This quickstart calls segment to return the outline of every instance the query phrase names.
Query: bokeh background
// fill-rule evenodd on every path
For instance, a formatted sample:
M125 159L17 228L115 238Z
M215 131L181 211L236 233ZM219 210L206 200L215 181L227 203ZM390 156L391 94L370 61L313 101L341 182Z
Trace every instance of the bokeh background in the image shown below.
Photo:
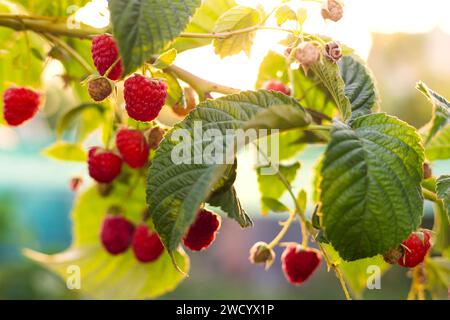
M56 61L51 61L43 74L47 93L46 105L36 118L23 127L12 129L0 126L0 299L55 299L84 298L76 292L67 290L63 281L52 274L25 259L21 254L23 247L49 253L58 252L68 247L71 241L71 223L69 214L75 195L69 190L69 179L74 176L85 176L85 185L89 184L85 165L59 162L44 157L40 151L55 140L53 128L58 115L74 105L73 96L68 88L62 96L59 90L64 86L59 76L62 66ZM450 98L450 22L448 18L450 0L346 0L346 17L339 23L324 23L320 17L317 3L292 1L311 10L304 30L329 35L354 48L361 57L367 60L377 78L383 102L381 108L419 128L431 119L431 106L414 88L417 80L424 80L430 87ZM192 266L190 277L181 284L177 290L161 298L172 299L342 299L343 295L334 274L327 273L324 265L308 283L301 287L293 287L284 280L278 260L269 272L248 263L248 250L255 241L270 241L279 231L278 216L260 217L256 177L252 171L252 162L240 161L237 189L244 206L256 221L253 229L243 231L233 222L224 221L216 242L206 253L191 254ZM253 89L259 65L269 49L274 49L283 36L276 32L264 31L258 34L251 57L240 55L220 60L209 46L181 54L175 63L204 78L242 89ZM382 290L366 291L365 299L405 299L410 281L405 270L393 266L382 279ZM76 14L77 19L98 27L105 26L109 19L106 0L97 0L82 8ZM298 158L304 165L294 187L309 187L311 180L311 169L322 149L316 147L305 150ZM241 5L262 5L268 9L278 1L240 0ZM435 162L435 174L449 172L450 162ZM287 235L287 240L298 241L299 230L295 229ZM432 224L431 210L427 207L424 225ZM168 110L163 117L171 117ZM243 154L244 160L250 156Z

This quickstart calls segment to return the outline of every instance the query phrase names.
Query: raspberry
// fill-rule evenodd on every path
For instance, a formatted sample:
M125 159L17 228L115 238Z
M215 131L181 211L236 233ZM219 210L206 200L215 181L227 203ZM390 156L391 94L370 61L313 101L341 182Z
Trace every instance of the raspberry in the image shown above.
M183 240L184 245L188 248L193 251L200 251L209 247L214 240L216 235L217 230L220 228L221 222L220 216L216 214L205 209L201 209L197 214L196 220L194 222L190 227Z
M267 269L271 266L275 258L275 252L269 247L267 243L263 242L258 242L254 244L250 250L250 254L249 259L253 264L265 264Z
M148 135L148 140L150 148L151 149L156 150L159 146L161 142L164 137L165 132L164 129L163 129L159 127L155 127L151 129Z
M153 120L157 117L163 106L167 95L167 86L165 82L155 79L149 79L143 76L137 74L125 80L124 87L124 96L126 104L126 109L130 117L138 121L148 122Z
M104 100L108 97L109 97L112 92L112 87L109 81L105 78L102 77L89 81L88 86L88 91L90 96L94 101L99 102L103 101Z
M412 268L423 262L425 257L431 246L430 241L431 235L430 231L426 230L421 231L412 233L402 244L403 249L403 253L402 257L398 260L398 264L403 267Z
M4 109L4 117L7 123L12 126L17 126L32 118L37 112L41 103L41 96L39 93L27 88L23 87L13 87L8 89L4 93L3 97Z
M100 35L94 37L92 41L91 53L95 65L99 73L103 76L110 67L116 62L119 57L119 51L117 47L116 43L113 37L109 35ZM121 77L123 70L122 63L120 59L111 70L108 75L108 78L112 80L117 80Z
M297 59L303 68L308 68L310 67L320 60L320 52L319 50L313 43L309 42L302 42L297 48L295 52L296 59Z
M147 163L149 155L149 146L144 136L141 131L129 129L120 129L116 136L116 145L124 161L132 168L141 168Z
M323 3L323 5L321 11L322 16L324 19L328 19L332 21L336 22L342 19L344 12L343 3L339 0L328 0Z
M149 229L147 225L141 223L137 228L134 234L132 242L132 248L135 256L139 261L144 263L151 262L155 260L163 253L164 247L157 233L153 232Z
M269 80L271 81L267 81L264 85L264 89L272 91L277 91L289 96L291 95L291 91L290 88L285 85L280 81L274 80Z
M299 285L305 282L312 274L316 270L319 265L321 261L321 256L318 250L307 248L303 248L302 246L295 244L290 244L284 251L281 258L282 262L282 268L287 279L291 284Z
M119 156L112 152L103 149L98 147L94 147L89 150L88 159L88 163L89 175L95 180L100 183L110 183L120 174L122 165L122 160Z
M120 215L114 215L108 214L104 220L101 229L100 236L102 244L104 247L110 254L115 255L125 252L131 244L134 230L134 225L124 217Z

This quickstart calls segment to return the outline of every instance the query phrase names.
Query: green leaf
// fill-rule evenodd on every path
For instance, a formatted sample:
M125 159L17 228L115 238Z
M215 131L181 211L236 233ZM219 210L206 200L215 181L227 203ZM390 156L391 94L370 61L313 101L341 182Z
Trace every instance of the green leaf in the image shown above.
M83 147L79 144L59 141L54 144L50 146L43 150L43 154L47 156L58 160L67 161L82 162L86 162L87 158L87 154Z
M439 160L445 160L450 159L450 124L448 124L437 132L435 136L425 145L426 156L428 160L432 161Z
M133 255L132 249L118 256L112 256L105 251L100 242L99 233L102 222L109 207L119 204L126 198L126 217L137 224L141 221L141 216L145 206L145 195L143 183L130 195L129 186L116 184L111 195L105 198L100 196L95 188L89 189L78 198L72 211L73 229L73 241L71 247L64 252L53 255L47 255L26 249L24 253L27 257L39 263L60 276L66 281L70 281L71 271L73 266L80 268L81 291L89 297L97 299L135 299L154 298L172 290L184 279L184 275L175 269L167 252L163 253L156 261L149 263L139 263ZM178 266L187 273L189 268L189 258L181 251L176 251L174 257Z
M311 120L309 116L296 100L281 93L264 91L253 92L249 91L227 96L214 100L208 100L202 103L168 133L156 153L149 170L147 190L147 199L152 219L156 228L168 250L172 251L176 249L182 236L195 218L199 206L215 191L224 185L219 182L228 180L233 164L206 163L201 155L206 148L211 148L212 142L204 134L206 130L218 129L216 140L223 141L226 134L226 141L235 140L238 132L234 131L232 135L225 130L272 128L270 124L282 122L284 115L271 109L279 110L281 105L290 105L291 110L280 108L298 122L288 121L279 129L286 130L297 127L307 126ZM234 159L235 155L232 149L229 154L224 150L215 149L217 158L226 159ZM186 162L176 164L173 160L173 155L180 156ZM181 133L185 135L185 143L180 143L176 136ZM195 144L190 145L188 142L193 140L195 133ZM193 154L197 163L191 162Z
M371 71L361 59L355 56L343 56L338 63L343 80L345 84L345 94L350 101L352 109L352 119L365 115L370 114L377 111L379 107L379 94L375 86L375 83L373 75Z
M288 212L289 210L289 208L281 202L279 200L267 197L263 197L261 200L264 207L273 212L278 213Z
M350 102L346 95L345 87L345 83L341 77L340 72L338 65L332 62L327 59L323 59L323 60L315 64L311 67L311 71L319 78L322 83L327 89L336 104L339 111L341 115L344 120L348 120L351 116L352 107Z
M299 208L303 211L301 212L305 212L307 207L307 194L305 190L303 189L301 189L296 198Z
M278 80L286 84L289 82L289 79L287 71L287 65L285 57L273 51L269 51L261 63L259 69L257 80L254 87L258 89L263 88L265 82L272 80Z
M77 10L85 5L91 1L89 0L60 0L56 1L50 0L42 0L38 1L32 0L15 0L20 3L31 13L36 15L47 16L67 17L67 16L75 14Z
M124 64L125 74L129 74L139 67L154 54L158 53L165 48L167 44L179 35L184 29L188 23L190 18L201 4L201 0L145 0L139 1L117 0L109 0L109 6L113 28L113 33L118 43L120 54Z
M390 265L386 263L380 255L374 257L348 262L343 260L330 244L322 244L332 264L338 265L349 288L354 297L362 300L364 291L367 289L367 283L374 267L378 267L380 272L381 277L390 267Z
M426 258L424 265L424 269L427 281L426 282L426 287L431 293L433 299L440 300L448 300L448 288L450 288L450 260L446 257L435 257L433 258Z
M417 89L426 96L433 105L433 116L431 122L429 126L428 134L425 141L426 144L430 143L431 139L441 130L449 123L450 115L450 103L443 97L432 90L422 82L417 83Z
M261 23L261 16L259 11L250 7L240 6L236 6L224 13L217 22L214 29L214 33L223 33L252 27ZM226 38L214 38L213 43L216 55L217 53L222 58L237 54L243 51L249 56L250 56L251 49L256 31L251 32L247 32L230 36Z
M283 183L281 181L278 175L266 175L262 174L262 170L271 166L269 164L268 166L260 167L256 169L259 189L261 196L262 205L261 208L262 214L265 215L269 212L270 206L269 208L263 200L265 198L270 198L275 200L279 200L287 190ZM286 178L287 182L292 183L296 177L297 173L301 166L299 162L289 165L279 165L279 172Z
M234 0L204 0L199 8L194 15L184 32L189 33L202 33L204 34L213 33L216 23L220 16L233 7L237 5ZM208 45L212 42L212 38L184 38L178 37L174 42L172 46L174 48L179 52L185 51L191 49Z
M160 55L152 65L156 68L163 69L167 68L172 65L175 60L177 56L177 50L172 48Z
M381 254L398 245L413 231L420 225L423 209L423 199L421 190L422 170L424 155L420 137L414 128L396 118L382 114L374 114L356 118L350 126L339 123L334 128L331 141L326 151L322 169L321 196L323 219L327 237L344 260L350 261Z
M280 26L289 20L297 20L297 16L295 12L287 5L283 5L276 10L275 15L275 16L278 26Z
M445 209L450 220L450 175L444 175L440 177L439 177L436 184L436 189L438 197L443 201Z

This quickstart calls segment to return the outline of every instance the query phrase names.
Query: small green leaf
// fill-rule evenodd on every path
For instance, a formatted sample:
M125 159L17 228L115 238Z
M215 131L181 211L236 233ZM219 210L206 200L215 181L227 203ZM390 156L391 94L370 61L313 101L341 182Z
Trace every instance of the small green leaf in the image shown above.
M80 144L76 144L72 143L59 141L43 150L43 154L49 157L59 160L65 161L84 162L86 161L87 157L86 151L84 149Z
M307 19L308 15L307 10L304 8L299 8L297 12L297 20L300 26L303 26Z
M286 21L293 20L297 20L297 16L295 12L287 5L283 5L276 10L275 15L275 16L278 26L280 26L286 22Z
M264 196L261 200L264 206L269 210L273 212L278 213L288 212L289 210L289 208L281 202L279 200L271 198L265 197Z
M261 196L262 203L261 210L263 215L267 214L270 208L266 206L263 200L265 198L269 198L279 200L287 190L280 178L277 174L266 175L262 174L264 169L268 168L271 166L270 165L257 168L257 176L259 189ZM291 165L280 165L278 169L280 173L284 176L289 183L293 182L301 166L299 162L297 162Z
M224 13L217 22L214 29L214 33L223 33L252 27L258 25L261 21L260 12L252 8L243 6L236 6ZM244 51L249 57L255 34L255 32L247 32L230 36L226 38L218 38L214 39L213 44L215 49L215 53L219 55L222 58L237 54Z
M167 68L172 65L175 60L177 56L177 50L172 48L160 55L153 64L153 67L161 69L163 69Z
M425 146L426 158L431 161L440 160L445 160L450 159L450 123L449 123L435 134Z
M373 74L363 61L359 58L355 56L343 56L338 63L342 78L345 84L345 94L350 101L352 109L352 119L378 111L380 99L378 91L376 88Z
M438 197L443 201L444 205L444 206L450 221L450 175L444 175L440 177L439 177L436 184L436 189Z
M124 64L125 74L133 72L145 62L150 59L152 55L160 52L167 44L178 36L188 24L190 18L201 4L201 0L145 0L139 1L117 0L109 0L109 7L111 14L111 20L113 27L113 33L118 43L120 54Z
M354 119L350 127L339 122L334 128L331 141L326 151L322 168L321 193L321 208L326 235L343 259L350 261L381 254L398 245L413 231L420 225L423 212L423 202L421 183L423 174L422 167L424 156L420 137L414 128L396 118L382 114L373 114Z
M301 189L298 194L296 198L299 208L301 209L303 213L306 211L307 205L307 194L305 190L303 189Z

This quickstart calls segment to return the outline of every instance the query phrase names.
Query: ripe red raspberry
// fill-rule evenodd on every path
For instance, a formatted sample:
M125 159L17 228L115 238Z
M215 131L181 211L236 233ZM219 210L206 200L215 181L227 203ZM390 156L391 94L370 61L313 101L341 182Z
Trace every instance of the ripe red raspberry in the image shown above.
M163 253L164 247L157 233L150 230L146 224L140 224L137 228L134 234L132 242L132 247L135 257L141 262L145 263L155 261Z
M190 227L183 240L184 245L188 248L193 251L200 251L209 247L214 240L217 232L220 227L221 223L220 217L216 214L205 209L201 209L197 214L196 220L194 222Z
M119 156L112 152L103 149L98 147L94 147L89 150L88 159L88 163L89 175L95 180L100 183L110 183L120 174L122 165L122 160Z
M36 114L38 110L41 103L41 96L39 93L27 88L23 87L13 87L6 90L3 95L4 111L4 117L7 123L12 126L17 126L30 119Z
M126 109L130 117L138 121L148 122L154 120L158 115L164 105L167 94L167 86L164 81L156 79L149 79L141 75L135 75L127 79L124 84L124 96L126 104Z
M308 248L303 248L302 246L294 244L290 244L284 251L281 258L282 262L282 268L286 278L289 282L295 285L299 285L305 282L312 274L316 270L319 265L321 261L321 257L320 252L314 249Z
M134 225L124 217L119 215L114 215L108 214L104 220L101 229L100 236L102 244L104 247L110 254L115 255L125 252L131 244L134 230Z
M409 268L413 268L424 261L424 259L431 246L430 241L431 235L430 231L426 230L422 230L417 232L412 233L402 244L403 250L403 255L398 261L398 265Z
M288 87L280 81L276 80L269 80L271 81L267 81L264 85L264 89L272 91L277 91L289 96L291 95L291 91L289 87Z
M119 51L115 41L113 37L109 35L98 35L93 38L92 43L91 52L94 63L99 73L103 76L110 67L116 62L119 57ZM108 75L108 78L112 80L117 80L121 77L123 70L122 63L120 59L111 70Z
M116 136L116 145L124 161L132 168L141 168L147 163L149 155L149 146L144 136L141 131L123 128L119 130Z

